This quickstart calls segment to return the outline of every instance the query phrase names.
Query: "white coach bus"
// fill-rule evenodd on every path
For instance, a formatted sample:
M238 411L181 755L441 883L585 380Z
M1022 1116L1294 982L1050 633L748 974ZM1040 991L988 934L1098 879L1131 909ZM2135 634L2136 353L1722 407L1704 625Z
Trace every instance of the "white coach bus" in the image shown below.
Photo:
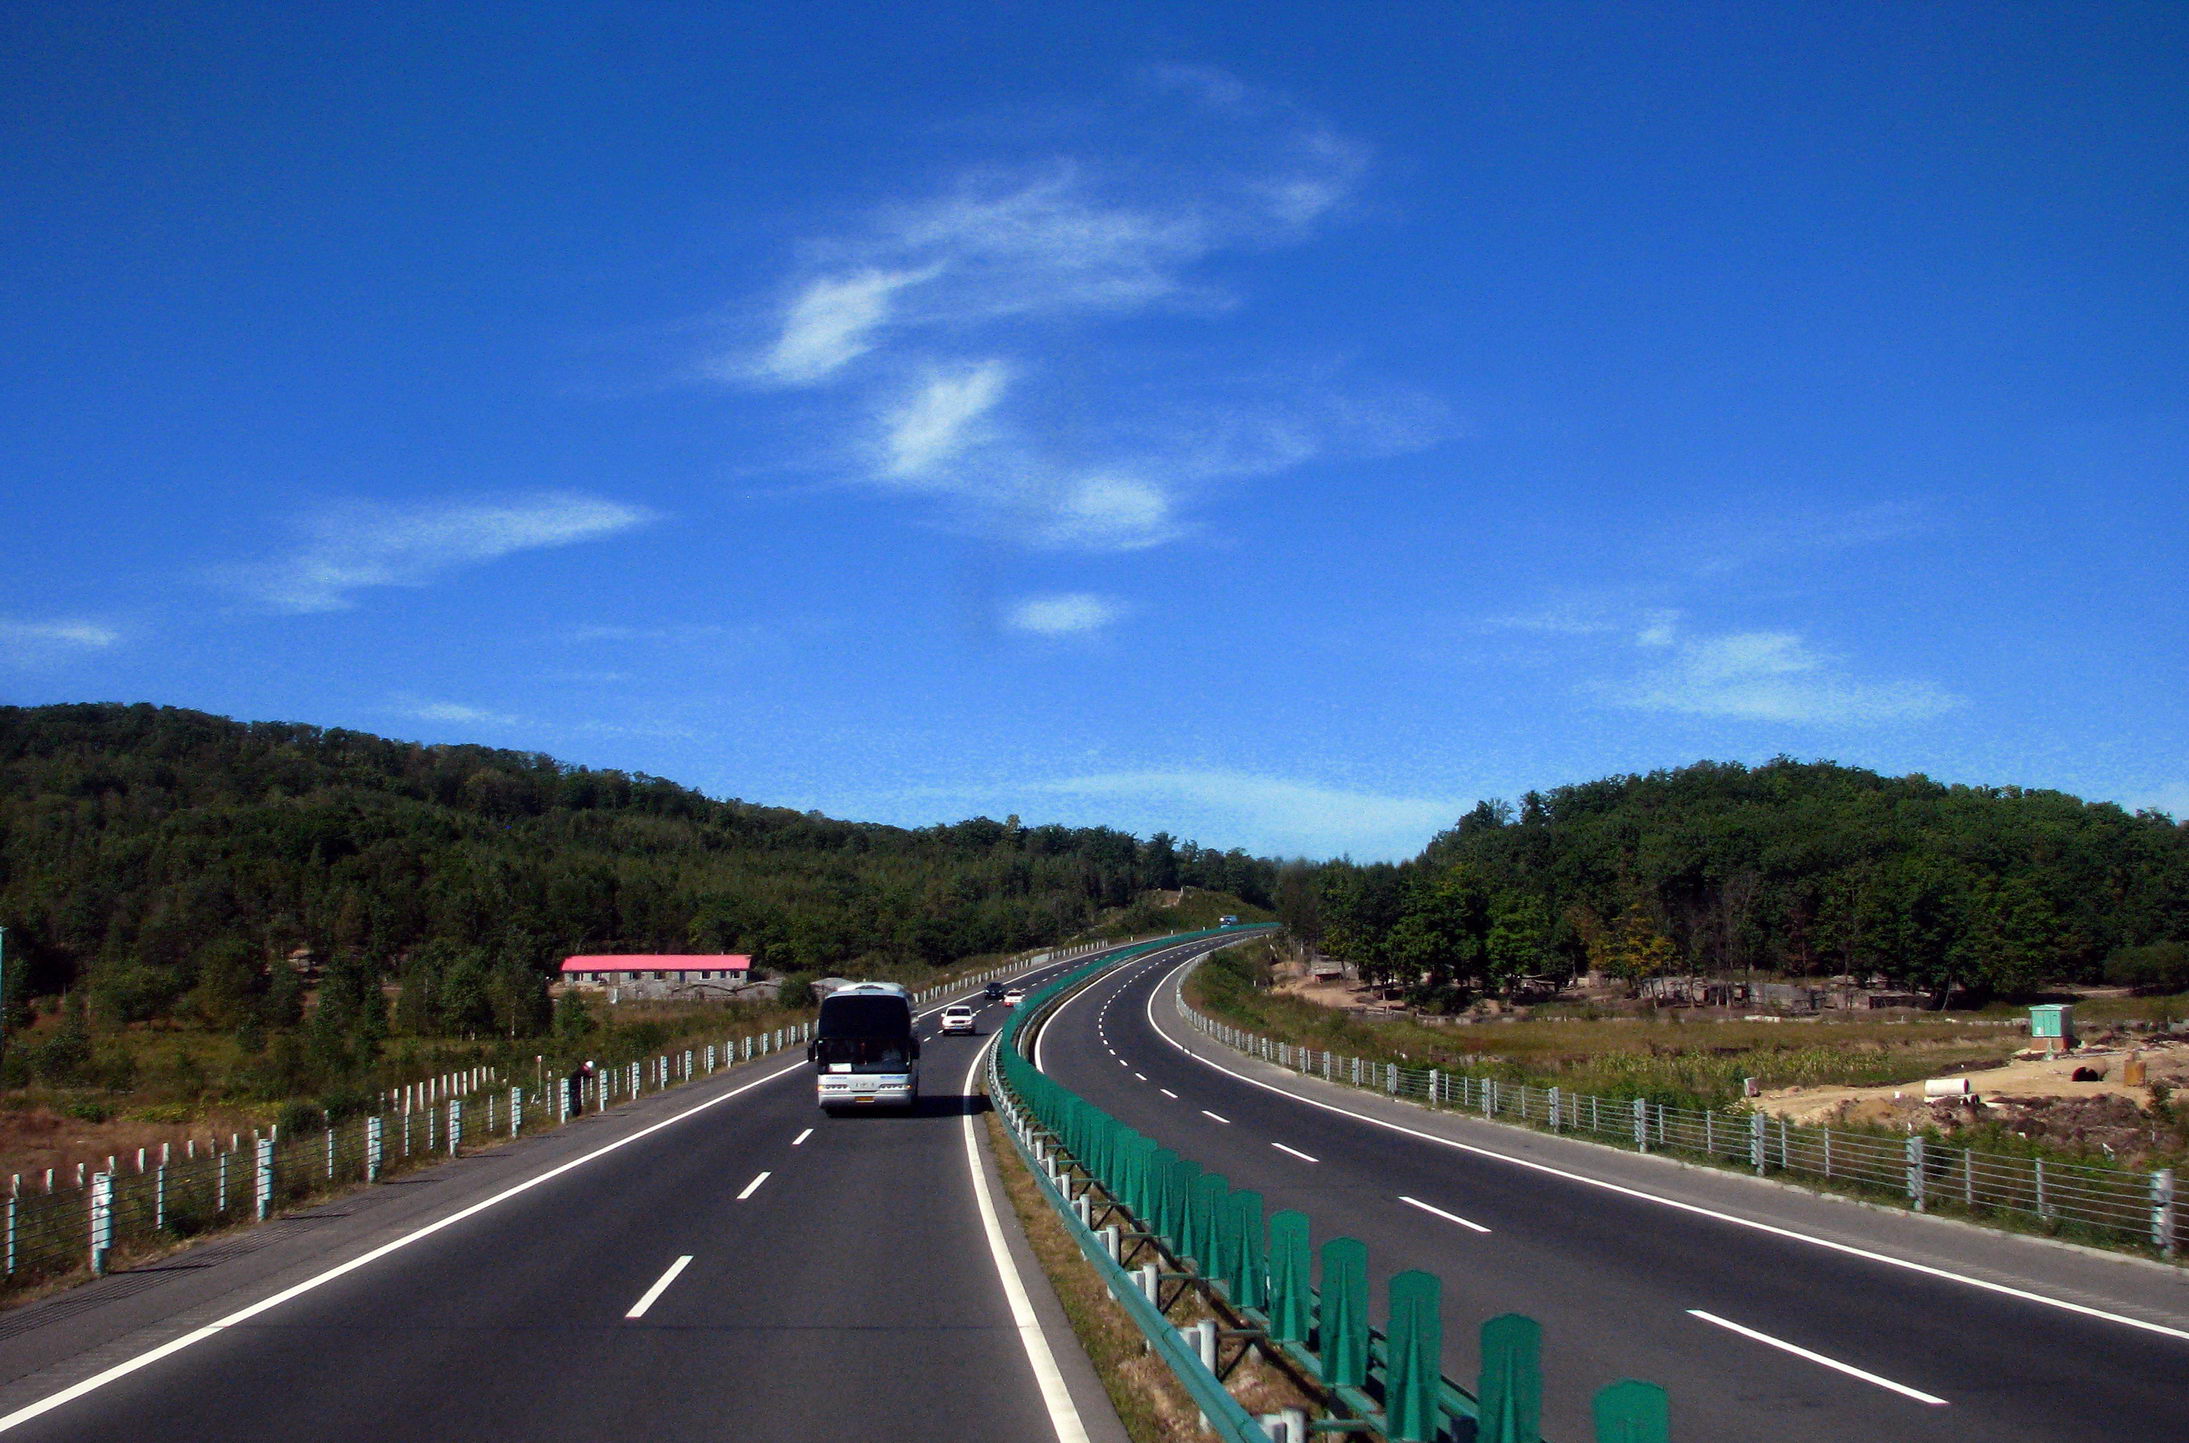
M910 1106L917 1102L919 1043L914 1033L912 999L906 987L888 982L860 982L837 988L821 1001L815 1037L807 1053L817 1072L817 1101L824 1110L882 1106Z

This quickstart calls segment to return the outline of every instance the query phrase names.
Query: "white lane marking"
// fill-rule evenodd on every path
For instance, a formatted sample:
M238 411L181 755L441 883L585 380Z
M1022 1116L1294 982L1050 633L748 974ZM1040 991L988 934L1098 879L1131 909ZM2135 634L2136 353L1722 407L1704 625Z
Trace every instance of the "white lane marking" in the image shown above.
M1688 1309L1689 1315L1753 1340L1922 1403L1933 1406L1949 1406L1948 1400L1924 1392L1699 1309Z
M692 1255L684 1255L677 1258L659 1279L655 1281L624 1315L628 1319L641 1319L685 1268L694 1260Z
M770 1171L762 1171L746 1185L744 1189L737 1195L735 1200L741 1201L746 1200L756 1192L772 1174Z
M1178 1094L1166 1088L1159 1088L1162 1093L1173 1100L1178 1100Z
M805 1141L812 1135L814 1129L810 1127L803 1131L794 1139L790 1145L795 1146L801 1145Z
M1319 1159L1306 1153L1282 1143L1272 1142L1270 1145L1290 1155L1310 1163L1318 1163Z
M1230 1119L1226 1118L1206 1109L1202 1109L1202 1115L1210 1118L1221 1124L1229 1125Z
M1144 1074L1135 1071L1133 1075L1139 1080L1146 1082L1148 1080Z
M1401 1196L1398 1200L1416 1208L1462 1226L1478 1233L1487 1234L1492 1230L1485 1226L1409 1196Z
M1168 975L1150 990L1147 1017L1155 1033L1178 1051L1232 1079L1307 1106L1440 1145L1596 1188L1800 1243L2083 1316L2189 1342L2189 1331L1957 1272L1668 1197L1419 1130L1320 1101L1238 1073L1182 1045L1155 1021L1153 1000L1170 981Z
M1089 1443L1089 1435L1067 1387L1000 1226L997 1208L989 1193L983 1168L973 1113L969 1111L962 1118L963 1136L973 1189L986 1238L1017 1329L1059 1443ZM993 1038L977 1051L961 1087L964 1096L973 1096L983 1057L995 1043Z
M278 1306L571 1171L771 1081L805 1069L803 1060L748 1082L530 1178L304 1280L288 1288L162 1344L0 1418L0 1432L7 1431Z

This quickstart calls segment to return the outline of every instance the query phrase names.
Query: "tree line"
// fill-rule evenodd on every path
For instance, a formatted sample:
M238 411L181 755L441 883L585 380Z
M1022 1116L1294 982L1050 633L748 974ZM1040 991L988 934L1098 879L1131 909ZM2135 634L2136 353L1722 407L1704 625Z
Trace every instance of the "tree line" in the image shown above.
M1196 885L1267 903L1278 869L1265 859L1101 827L1025 826L1014 816L907 830L710 797L656 776L568 765L538 754L471 746L431 746L291 723L242 723L194 711L141 704L0 708L0 925L7 927L7 999L20 1021L27 998L64 996L110 1024L190 1018L255 1041L304 1024L304 979L288 959L301 949L323 968L310 1029L322 1051L371 1050L385 1034L533 1036L550 1024L545 985L563 955L584 952L746 952L766 971L906 975L965 956L1014 950L1066 937L1151 888Z
M1518 804L1484 800L1408 863L1286 867L1277 881L1278 907L1293 932L1433 1006L1508 987L1521 977L1598 971L1631 980L1669 973L1881 976L1943 1004L1954 993L1975 999L2055 982L2115 981L2139 987L2189 987L2189 829L2166 817L2048 791L1941 784L1920 775L1894 778L1852 767L1782 758L1760 767L1714 762L1527 793Z

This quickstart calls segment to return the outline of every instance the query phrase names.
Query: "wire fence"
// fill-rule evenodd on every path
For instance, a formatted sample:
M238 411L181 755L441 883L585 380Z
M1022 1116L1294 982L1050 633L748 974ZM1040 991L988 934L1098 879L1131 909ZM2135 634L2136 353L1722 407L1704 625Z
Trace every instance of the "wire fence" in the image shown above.
M1286 1042L1204 1015L1179 994L1178 1011L1189 1025L1236 1050L1309 1076L1417 1102L1640 1151L1666 1153L1770 1176L1803 1177L1840 1189L1978 1220L2014 1223L2178 1259L2184 1231L2173 1169L2134 1170L1961 1149L1919 1131L1904 1137L1796 1123L1754 1109L1704 1110L1506 1082L1455 1071L1380 1063Z
M1295 1209L1264 1216L1263 1198L1143 1135L1035 1069L1025 1054L1025 1041L1043 1013L1086 980L1137 954L1212 933L1188 933L1105 957L1039 989L1005 1025L991 1061L989 1088L1007 1128L1079 1246L1201 1411L1204 1428L1231 1443L1306 1443L1311 1433L1357 1433L1389 1443L1540 1443L1542 1327L1524 1314L1503 1314L1481 1324L1479 1372L1472 1392L1442 1374L1441 1279L1412 1269L1389 1279L1385 1326L1371 1326L1368 1249L1356 1238L1330 1237L1314 1248L1311 1220ZM1310 1421L1303 1412L1250 1415L1223 1385L1225 1341L1259 1348L1320 1398L1329 1416ZM1592 1401L1597 1443L1667 1443L1669 1432L1667 1394L1654 1385L1629 1378L1600 1390ZM1189 1290L1207 1299L1232 1325L1202 1319L1181 1330L1166 1316Z
M110 1268L223 1228L262 1221L334 1192L561 1125L586 1112L621 1104L810 1041L813 1023L732 1032L716 1042L684 1047L565 1076L513 1079L485 1064L440 1074L378 1093L376 1112L314 1128L264 1127L107 1157L104 1167L12 1176L0 1212L0 1294ZM1093 943L1039 952L932 985L914 994L920 1006L955 991L1114 944Z

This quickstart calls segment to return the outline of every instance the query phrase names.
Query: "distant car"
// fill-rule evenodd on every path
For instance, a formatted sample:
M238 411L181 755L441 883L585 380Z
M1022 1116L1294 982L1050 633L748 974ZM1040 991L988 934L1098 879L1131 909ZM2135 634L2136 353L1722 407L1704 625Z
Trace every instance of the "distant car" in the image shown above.
M992 981L985 987L985 995L990 1000L1000 1000L1004 997L1006 989L1003 983Z
M972 1006L965 1004L955 1004L945 1008L941 1014L940 1023L941 1031L946 1034L958 1033L971 1034L976 1032L976 1011Z
M1014 1008L1022 1003L1026 995L1026 988L1019 986L1014 986L1006 990L1002 999L1006 1005Z
M1219 928L1226 928L1239 925L1240 921L1238 915L1222 915L1218 920Z

